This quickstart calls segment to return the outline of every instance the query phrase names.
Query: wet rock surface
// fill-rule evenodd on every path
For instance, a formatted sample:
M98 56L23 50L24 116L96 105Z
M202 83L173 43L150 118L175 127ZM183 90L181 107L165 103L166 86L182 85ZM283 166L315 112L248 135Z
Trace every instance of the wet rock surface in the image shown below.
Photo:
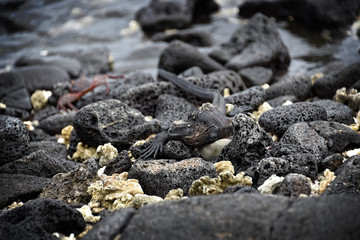
M100 239L360 239L358 210L360 137L359 92L358 68L359 62L359 21L349 26L358 8L357 1L304 1L297 7L300 1L219 1L189 0L170 1L154 0L90 1L14 1L4 0L0 5L0 114L0 239ZM249 19L239 18L238 3L241 16L246 13L244 5L268 6L259 8L265 15L273 14L276 19L254 12ZM160 67L179 76L178 82L184 83L182 90L157 72ZM212 102L222 110L211 113L211 108L201 108L202 118L198 117L199 108ZM171 124L171 140L161 138ZM210 125L221 118L220 128ZM319 30L307 28L309 22ZM304 17L303 9L313 15ZM149 151L159 153L148 158ZM280 11L287 16L279 16Z

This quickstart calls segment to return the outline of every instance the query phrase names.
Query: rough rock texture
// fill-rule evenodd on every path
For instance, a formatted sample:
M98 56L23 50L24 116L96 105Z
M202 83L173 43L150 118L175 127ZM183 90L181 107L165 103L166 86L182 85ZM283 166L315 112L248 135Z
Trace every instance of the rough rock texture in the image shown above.
M27 154L38 151L39 150L44 150L51 158L58 159L67 159L67 152L66 145L58 143L54 141L34 141L30 142L30 147L28 151L27 150Z
M318 163L318 170L319 172L323 172L326 169L328 169L333 172L343 163L344 157L339 154L334 154L330 155L325 158L321 159Z
M329 121L333 121L341 123L348 125L353 124L354 122L353 116L355 115L354 111L349 107L341 103L326 99L322 100L321 100L313 102L313 103L318 105L324 107L327 113L327 120Z
M2 222L0 229L0 236L1 236L7 239L53 239L59 239L52 234L55 232L61 233L69 236L71 233L78 234L85 228L86 224L80 212L59 201L44 199L36 199L10 211L5 212L4 214L0 216L0 222Z
M77 169L68 173L64 173L58 174L54 176L49 184L44 188L39 197L42 198L48 198L60 200L66 203L71 204L88 203L92 197L87 193L88 186L97 179L97 171L99 167L97 163L94 159L90 159L84 163Z
M252 67L243 69L239 71L240 76L242 77L247 87L258 86L268 83L270 83L271 79L272 79L273 75L272 71L270 69L259 66L255 67Z
M302 102L298 103L295 103L291 105L284 106L280 106L270 110L264 113L260 116L258 121L261 127L263 127L266 131L276 133L274 134L280 135L284 134L287 129L293 124L299 122L310 122L320 120L326 120L327 118L326 110L321 106L310 103Z
M170 126L173 121L175 121L180 120L184 118L192 112L197 110L195 106L184 99L172 95L164 94L159 96L156 107L155 118L159 120L161 124L162 128L166 128Z
M192 0L170 1L163 1L165 0L158 1L152 0L148 6L142 8L136 12L135 18L139 23L145 33L150 35L154 33L163 31L167 29L182 28L187 28L193 23L197 21L205 21L209 20L211 13L215 12L220 8L216 1Z
M271 146L265 155L266 158L273 157L278 158L282 158L289 162L290 169L289 169L288 173L296 173L304 175L311 178L314 181L317 177L318 173L318 169L317 165L319 161L319 157L311 152L307 149L300 145L289 144L279 143L277 142ZM252 180L255 182L256 178Z
M82 67L80 75L86 75L86 76L100 73L104 73L108 72L111 68L111 64L109 60L109 55L110 53L108 48L104 46L87 46L85 47L69 51L56 50L50 51L48 55L57 55L70 58L74 58L80 62Z
M323 158L324 157L328 156L328 152L327 141L321 136L305 122L301 122L293 124L289 127L282 137L280 141L281 143L299 145L307 149L314 154L319 156Z
M297 74L299 75L294 75L290 77L288 77L281 81L277 82L273 84L269 88L265 90L266 94L266 100L275 98L276 97L287 95L291 95L296 96L297 100L300 101L306 100L308 98L312 96L312 84L310 78L304 74Z
M24 110L31 110L32 106L30 101L30 97L26 89L25 84L23 77L19 73L15 72L5 72L0 74L0 102L4 103L7 107L23 109Z
M258 173L258 179L253 179L256 180L256 185L260 185L264 183L267 179L273 175L281 176L285 176L292 171L290 162L286 158L276 157L267 157L269 158L265 158L260 161L257 168L256 173Z
M348 127L336 122L321 121L309 122L309 126L315 130L321 136L327 141L327 145L330 153L339 152L343 151L349 147L353 147L360 148L360 134Z
M275 72L286 70L290 62L290 58L287 47L285 45L282 41L279 34L276 29L276 25L268 18L261 14L257 14L249 20L248 24L241 26L233 35L228 43L224 43L217 49L210 53L210 56L219 62L225 64L227 68L238 71L249 67L260 66L272 69Z
M54 175L58 173L62 173L67 172L68 168L65 167L63 161L59 161L51 157L43 150L39 150L26 156L22 158L6 164L0 167L0 173L15 174L23 174L36 176L41 177L50 178ZM75 168L77 164L73 164L73 168ZM66 164L69 166L72 162L68 161L70 163Z
M110 176L115 173L119 173L126 172L130 169L131 165L131 161L129 156L128 151L124 150L123 151L119 153L116 157L107 164L105 169L104 174Z
M360 237L360 231L358 227L359 216L355 213L360 206L358 198L351 196L335 196L327 198L314 198L294 200L283 197L269 197L258 194L223 194L218 196L204 197L197 197L176 201L167 201L141 208L134 216L123 232L121 239L224 239L297 239L300 235L300 239L355 239ZM343 219L343 215L348 217L339 223L338 219Z
M22 121L17 118L12 117L4 115L0 115L0 143L1 141L0 148L0 166L25 156L29 148L29 138L28 131Z
M315 81L313 89L315 95L321 98L325 98L332 99L335 94L337 89L344 87L348 88L352 86L355 82L359 80L360 76L360 62L357 62L344 68L339 71L330 74L326 76Z
M46 118L41 120L38 127L44 130L51 135L60 134L62 129L67 126L69 125L73 125L75 114L75 112L69 112L71 113L67 113L63 114L64 113L52 115Z
M88 144L90 146L96 146L107 143L110 143L120 150L130 146L135 141L142 138L146 138L149 135L160 131L160 125L158 121L145 121L144 116L139 111L132 108L126 104L118 100L110 99L91 104L84 107L76 113L74 121L74 128L78 136L84 144Z
M186 70L191 67L196 66L202 69L203 73L207 73L224 69L224 67L220 64L206 55L199 52L195 47L185 43L178 40L175 40L162 52L159 61L158 67L165 70L173 73L178 74Z
M128 179L134 178L139 180L139 182L143 189L145 194L159 196L164 198L171 189L182 188L185 194L187 193L193 181L198 179L203 176L216 177L216 171L212 163L207 162L199 158L191 158L180 161L170 160L159 160L139 161L134 164L129 171L128 175Z
M303 175L299 174L288 174L284 179L284 180L281 184L274 192L275 194L280 195L286 196L294 198L298 198L301 194L310 195L311 191L311 187L310 183L307 178Z
M256 164L264 155L268 147L272 145L272 139L264 130L260 128L256 122L249 117L243 114L237 114L232 121L234 129L234 133L232 141L228 145L224 147L218 159L220 161L231 161L234 167L236 172L242 171L254 164Z
M21 174L0 174L0 193L1 191L0 200L0 207L1 209L11 204L12 202L20 200L25 201L36 198L40 193L45 186L51 181L51 179L33 176Z
M104 218L93 227L82 239L85 240L99 240L97 239L106 240L111 240L115 239L117 235L120 235L131 219L134 214L135 214L135 210L132 208L127 208L119 210L118 210L112 213L108 216Z
M52 90L53 86L54 85L59 82L69 82L70 79L67 73L62 69L58 67L52 66L30 66L26 67L15 70L23 77L27 89L31 94L36 90Z
M258 86L255 86L234 94L230 95L230 96L225 98L226 103L235 104L233 105L240 106L249 106L254 109L257 109L264 101L265 94L264 89Z
M49 65L56 66L60 68L61 68L67 72L69 76L75 78L79 76L82 67L79 61L75 59L71 58L68 58L60 56L28 56L24 55L26 56L22 56L15 61L14 65L19 67L23 66L36 65Z
M323 194L325 195L338 194L360 194L360 156L355 156L350 158L337 169L335 173L336 177L327 188Z
M250 17L258 12L260 12L270 17L274 17L280 19L286 19L291 16L297 21L302 23L309 28L321 29L322 28L333 28L351 25L355 20L360 8L360 3L355 0L346 0L342 1L332 0L319 0L315 1L309 0L254 0L245 0L239 7L239 15L246 18Z

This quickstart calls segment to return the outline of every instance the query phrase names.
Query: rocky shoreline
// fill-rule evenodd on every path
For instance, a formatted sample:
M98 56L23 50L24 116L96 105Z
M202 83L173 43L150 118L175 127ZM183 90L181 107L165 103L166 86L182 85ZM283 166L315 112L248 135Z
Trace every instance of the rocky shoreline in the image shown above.
M360 4L350 0L338 6L335 0L326 3L337 7L331 16L324 11L324 0L308 1L296 9L299 0L291 7L282 0L231 2L191 0L175 2L149 1L130 8L131 3L96 3L71 6L71 13L79 19L87 18L80 11L81 7L111 27L114 19L137 23L147 38L148 44L162 44L153 60L156 66L150 70L121 71L106 44L64 48L49 48L40 55L14 51L13 60L0 59L11 62L11 68L0 71L0 239L300 239L360 239L360 218L357 213L360 208L360 93L360 60L318 62L323 72L300 71L296 73L289 70L294 61L299 62L293 55L294 46L287 45L280 33L285 13L289 22L296 20L311 32L311 21L319 32L332 27L334 32L349 28L359 14ZM169 81L156 75L158 69L163 69L202 89L212 89L220 92L226 104L226 116L232 129L231 137L220 139L221 133L213 134L211 143L198 146L179 137L169 141L152 157L143 154L160 139L155 137L165 131L176 131L182 138L189 132L175 127L186 123L207 125L208 118L199 118L199 106L209 101L186 93ZM1 33L10 38L24 33L66 31L55 23L67 17L59 11L48 25L41 23L38 27L24 20L32 14L40 18L45 12L38 6L20 1L0 3L6 11L0 16L8 24L0 26ZM241 20L221 43L214 43L209 29L214 28L213 16L230 6L238 7ZM71 3L64 0L41 2L43 10L61 9ZM123 42L135 39L129 23ZM201 128L193 128L191 134L201 135ZM133 52L128 64L138 55L142 58L142 53ZM49 41L71 36L59 34L56 38L49 37ZM305 18L306 12L312 12L312 18ZM101 6L103 11L98 10L93 6ZM220 21L231 21L220 16ZM173 27L181 30L167 31Z

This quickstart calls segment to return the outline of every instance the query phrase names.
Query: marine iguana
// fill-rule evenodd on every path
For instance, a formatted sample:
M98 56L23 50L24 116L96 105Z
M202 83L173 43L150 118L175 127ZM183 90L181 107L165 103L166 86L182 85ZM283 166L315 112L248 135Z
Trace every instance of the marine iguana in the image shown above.
M145 149L139 159L146 159L150 157L156 158L157 154L162 152L164 145L170 140L178 140L183 142L188 145L196 147L211 143L217 140L231 136L233 133L233 129L230 118L226 117L225 112L226 110L224 98L218 90L202 88L176 76L176 75L161 69L159 69L158 76L171 82L185 92L211 102L202 104L199 111L193 113L188 116L187 121L174 121L168 129L157 134L151 145ZM244 108L244 111L251 110Z

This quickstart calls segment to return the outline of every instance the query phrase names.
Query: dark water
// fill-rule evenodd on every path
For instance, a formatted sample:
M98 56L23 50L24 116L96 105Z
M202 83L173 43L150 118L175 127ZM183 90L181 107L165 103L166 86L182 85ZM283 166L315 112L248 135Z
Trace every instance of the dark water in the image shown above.
M114 58L114 72L124 73L137 70L155 72L159 55L168 43L150 41L141 31L132 20L137 9L148 4L149 0L60 0L29 0L16 11L8 11L4 14L11 14L13 20L26 30L19 32L0 35L0 67L2 71L9 68L18 57L25 54L45 54L46 50L63 49L68 50L96 45L104 45L109 48ZM347 64L360 60L358 52L359 40L345 31L331 32L308 31L295 23L283 22L278 22L279 30L284 42L288 46L292 59L289 69L289 74L304 72L311 74L322 71L327 64L336 61L340 61ZM194 25L193 28L204 30L211 33L213 44L218 44L228 41L235 29L245 21L237 18L237 5L242 1L228 0L219 0L222 6L222 10L214 15L212 23ZM208 52L211 48L201 48L201 52Z

